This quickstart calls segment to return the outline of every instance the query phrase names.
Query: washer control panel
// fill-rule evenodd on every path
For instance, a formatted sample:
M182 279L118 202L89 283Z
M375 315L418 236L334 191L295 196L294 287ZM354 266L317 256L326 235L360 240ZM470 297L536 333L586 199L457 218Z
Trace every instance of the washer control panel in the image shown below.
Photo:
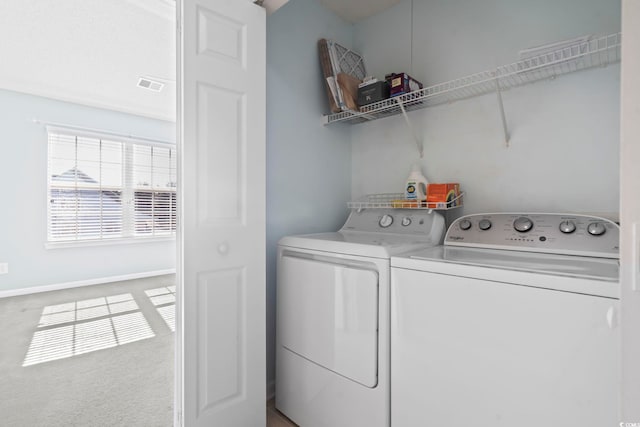
M467 215L457 219L449 228L445 237L445 245L514 250L559 254L619 258L619 225L605 218L574 214L556 214L496 213Z

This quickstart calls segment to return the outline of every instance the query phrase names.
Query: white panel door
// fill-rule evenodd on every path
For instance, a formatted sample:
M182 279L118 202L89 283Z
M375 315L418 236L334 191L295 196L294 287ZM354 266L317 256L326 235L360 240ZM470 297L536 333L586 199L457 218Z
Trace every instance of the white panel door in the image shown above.
M181 247L179 277L182 288L179 318L182 323L179 329L183 352L179 355L178 406L182 406L182 424L186 426L264 426L266 397L265 342L265 39L266 32L265 10L248 0L183 0L179 9L179 35L180 85L179 127L181 146Z

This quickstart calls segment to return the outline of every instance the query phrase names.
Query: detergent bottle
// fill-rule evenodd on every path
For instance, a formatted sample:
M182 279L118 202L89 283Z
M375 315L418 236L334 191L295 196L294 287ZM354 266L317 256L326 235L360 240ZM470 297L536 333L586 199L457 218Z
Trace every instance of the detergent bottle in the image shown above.
M422 173L421 169L420 164L416 162L413 164L412 169L407 179L405 189L405 199L409 200L424 201L426 198L427 186L428 182L426 178Z

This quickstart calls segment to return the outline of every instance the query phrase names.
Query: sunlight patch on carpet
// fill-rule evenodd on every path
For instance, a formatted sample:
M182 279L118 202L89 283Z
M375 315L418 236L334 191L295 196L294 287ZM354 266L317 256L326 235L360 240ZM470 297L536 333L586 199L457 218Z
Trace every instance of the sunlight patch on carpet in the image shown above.
M158 312L164 320L165 322L172 332L175 332L175 305L169 305L156 308Z
M150 289L145 291L146 294L171 331L175 333L175 298L176 286L165 287Z
M147 290L145 290L146 295L148 296L154 306L158 306L166 304L175 303L175 286L171 286L169 287L164 287Z
M28 366L74 356L117 346L154 337L155 335L131 294L117 295L44 307L37 331L34 334L22 366Z
M38 326L39 327L44 327L107 316L120 313L138 310L139 308L132 295L128 293L118 295L96 298L44 307Z

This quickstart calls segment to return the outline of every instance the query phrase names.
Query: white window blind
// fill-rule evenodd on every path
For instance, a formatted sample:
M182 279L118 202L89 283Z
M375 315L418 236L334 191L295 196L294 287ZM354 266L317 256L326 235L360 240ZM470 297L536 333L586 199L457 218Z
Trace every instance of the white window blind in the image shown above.
M134 207L133 212L134 232L136 236L161 235L170 234L176 230L176 164L175 149L147 145L133 144L129 147L132 155L131 161L133 178Z
M114 136L86 135L71 131L50 129L48 141L48 198L49 202L48 217L48 241L61 242L165 236L174 235L176 227L176 152L173 146L160 143L156 144L128 139L120 141Z

